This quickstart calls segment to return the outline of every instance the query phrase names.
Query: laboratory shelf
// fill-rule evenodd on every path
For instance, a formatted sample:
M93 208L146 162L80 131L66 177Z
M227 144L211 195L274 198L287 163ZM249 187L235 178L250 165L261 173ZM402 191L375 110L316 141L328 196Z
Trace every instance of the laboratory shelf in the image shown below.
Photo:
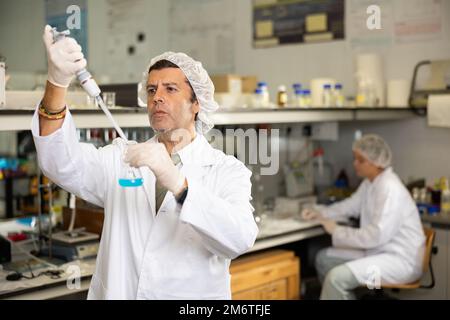
M303 109L295 108L269 109L235 108L236 109L222 110L211 115L212 119L216 125L272 124L295 123L304 123L346 121L397 120L404 119L417 116L412 110L407 108L317 108ZM32 117L34 110L18 110L0 109L0 131L16 131L29 130ZM149 127L149 122L146 108L112 108L111 112L121 127L128 128ZM101 110L71 110L77 127L80 128L110 128L111 124Z

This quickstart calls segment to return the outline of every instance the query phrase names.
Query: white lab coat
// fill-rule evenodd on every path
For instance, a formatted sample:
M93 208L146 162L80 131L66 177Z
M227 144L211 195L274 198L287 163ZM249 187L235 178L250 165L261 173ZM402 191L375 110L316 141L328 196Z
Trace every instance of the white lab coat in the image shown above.
M177 203L172 193L168 192L157 214L155 210L155 175L146 167L139 170L144 180L144 187L134 188L121 188L117 180L127 176L122 159L123 139L116 139L112 145L97 149L91 144L79 143L73 118L68 111L62 128L47 137L39 137L39 122L37 112L32 119L32 131L38 155L39 164L44 174L61 187L83 199L104 208L104 223L98 256L87 299L231 299L229 267L230 261L245 252L253 246L258 230L252 213L250 171L237 159L211 147L202 134L179 152L182 163L180 170L187 176L189 187L188 195L182 207Z
M325 208L322 212L326 217L334 219L341 217L360 217L360 228L338 226L332 235L333 248L328 251L330 255L340 255L345 258L353 257L354 260L346 263L361 284L377 284L377 277L380 276L381 284L392 284L407 283L415 281L421 276L423 259L425 238L419 215L418 209L408 191L391 168L386 168L372 183L366 178L350 198Z

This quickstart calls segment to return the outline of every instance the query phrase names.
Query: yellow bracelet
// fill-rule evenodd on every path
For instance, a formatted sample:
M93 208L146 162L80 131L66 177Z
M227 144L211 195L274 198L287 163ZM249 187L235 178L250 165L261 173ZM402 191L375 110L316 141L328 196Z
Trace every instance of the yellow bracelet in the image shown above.
M46 108L42 105L42 103L41 101L38 112L39 114L39 115L49 120L58 120L62 119L66 116L66 112L67 108L65 107L60 111L56 113L52 113L48 112Z

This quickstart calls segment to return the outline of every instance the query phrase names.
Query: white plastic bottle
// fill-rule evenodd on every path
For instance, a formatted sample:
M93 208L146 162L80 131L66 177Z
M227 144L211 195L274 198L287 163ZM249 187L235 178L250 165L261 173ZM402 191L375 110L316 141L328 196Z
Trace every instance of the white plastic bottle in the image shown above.
M323 86L322 99L322 107L332 107L332 97L331 86L330 84L326 84Z

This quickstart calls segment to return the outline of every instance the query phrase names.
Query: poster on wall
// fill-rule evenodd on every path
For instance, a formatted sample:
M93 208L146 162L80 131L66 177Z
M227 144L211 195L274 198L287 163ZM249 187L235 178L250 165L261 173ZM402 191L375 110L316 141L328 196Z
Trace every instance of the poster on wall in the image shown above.
M353 48L364 47L374 47L372 48L388 47L392 45L393 41L393 36L392 31L394 23L394 15L393 6L395 2L388 0L347 0L347 38L350 44ZM367 28L367 22L370 18L370 14L367 13L368 7L374 5L380 8L380 28Z
M288 44L303 43L311 43L341 40L345 38L345 20L344 0L253 0L253 44L255 48L270 47Z
M58 31L70 30L70 36L77 40L83 50L84 55L88 57L87 27L87 9L86 0L45 0L46 19L46 23L57 28Z
M443 34L442 14L443 10L442 4L442 0L408 0L407 4L404 0L402 1L394 1L395 19L394 32L396 43L408 43L434 40L442 38Z
M442 5L442 0L398 0L394 1L388 0L347 0L347 29L346 36L352 47L375 47L379 48L383 46L386 48L393 46L394 44L415 43L439 39L443 37L443 28L442 12L444 12ZM369 6L377 6L379 9L379 14L380 24L379 28L367 28L367 22L372 13L368 13Z

